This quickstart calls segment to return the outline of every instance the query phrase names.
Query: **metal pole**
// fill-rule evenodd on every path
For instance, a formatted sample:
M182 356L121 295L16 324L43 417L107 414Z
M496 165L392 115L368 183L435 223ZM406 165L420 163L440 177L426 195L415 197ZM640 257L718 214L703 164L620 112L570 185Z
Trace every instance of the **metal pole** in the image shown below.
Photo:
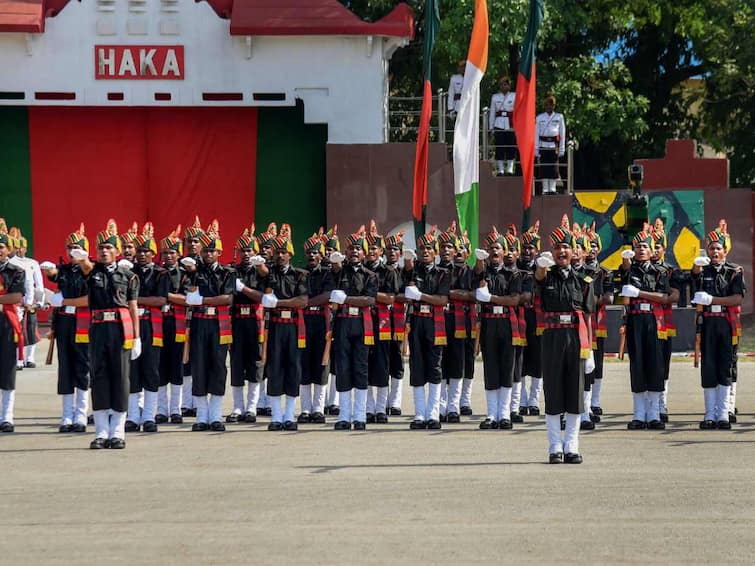
M575 141L571 139L568 143L567 154L567 190L569 195L574 195L574 186L573 163L573 155L575 147Z
M487 125L489 120L489 107L484 107L482 111L482 123L480 128L480 132L482 137L482 159L486 161L489 159L489 141Z
M438 89L437 106L438 121L439 135L439 143L446 143L446 133L445 110L445 94L442 88Z

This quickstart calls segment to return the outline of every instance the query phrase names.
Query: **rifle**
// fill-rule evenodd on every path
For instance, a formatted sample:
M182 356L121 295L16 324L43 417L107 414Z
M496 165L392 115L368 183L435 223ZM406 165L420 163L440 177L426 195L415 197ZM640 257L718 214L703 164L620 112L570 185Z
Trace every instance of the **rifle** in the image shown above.
M264 368L266 364L269 332L269 321L263 319L263 323L265 327L263 333L263 339L261 355L261 362ZM272 288L266 288L264 292L266 295L273 292Z
M45 362L45 365L52 365L53 361L53 357L55 346L55 332L51 330L46 337L49 339L49 346Z
M405 325L404 332L401 349L401 353L403 357L409 357L409 334L411 330L411 316L413 313L413 303L409 302L411 303L407 303ZM411 286L415 285L415 281L410 281L407 286Z
M186 321L188 322L186 326L184 347L183 349L182 364L189 364L190 354L190 322ZM187 308L187 315L188 313L188 306Z
M701 355L701 341L702 323L702 319L703 305L696 305L696 332L695 341L694 358L693 367L698 369Z
M332 341L334 325L335 313L338 309L338 305L335 303L328 303L330 304L324 308L330 308L331 312L329 317L328 328L325 339L325 347L323 353L321 364L323 366L327 366L330 360L330 356Z
M630 297L622 297L623 303L625 310L625 314L624 312L625 321L623 325L619 328L620 336L620 340L619 351L618 355L619 359L623 361L625 352L626 344L626 318L628 315L627 309L628 309L630 302Z

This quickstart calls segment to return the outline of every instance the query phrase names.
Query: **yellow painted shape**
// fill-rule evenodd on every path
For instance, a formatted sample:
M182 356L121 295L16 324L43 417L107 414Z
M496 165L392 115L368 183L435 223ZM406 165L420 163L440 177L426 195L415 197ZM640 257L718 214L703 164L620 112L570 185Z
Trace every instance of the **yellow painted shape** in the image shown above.
M617 270L622 263L621 252L626 249L630 249L627 245L615 251L613 254L612 254L606 258L601 261L601 265L611 270Z
M584 208L601 214L607 212L607 211L616 198L617 192L591 192L577 192L576 195L577 200Z
M625 207L621 206L613 216L612 221L616 227L620 228L625 226L626 222Z
M695 257L699 254L700 242L697 236L685 226L681 231L673 246L674 255L680 268L685 270L692 269Z

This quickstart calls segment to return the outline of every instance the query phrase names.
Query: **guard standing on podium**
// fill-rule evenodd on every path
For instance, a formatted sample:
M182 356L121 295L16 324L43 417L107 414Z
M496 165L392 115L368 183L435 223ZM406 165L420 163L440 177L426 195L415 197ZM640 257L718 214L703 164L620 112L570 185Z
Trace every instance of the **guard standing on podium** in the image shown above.
M510 80L508 76L502 76L499 80L500 91L492 96L490 104L489 129L494 135L496 166L497 176L514 175L517 152L516 138L513 126L513 115L516 95L511 90Z
M543 195L556 194L556 182L560 179L559 166L559 158L565 155L565 120L562 114L555 112L556 101L554 96L550 95L545 98L545 111L537 116L536 121L535 144L535 156L538 160L539 179L541 179Z

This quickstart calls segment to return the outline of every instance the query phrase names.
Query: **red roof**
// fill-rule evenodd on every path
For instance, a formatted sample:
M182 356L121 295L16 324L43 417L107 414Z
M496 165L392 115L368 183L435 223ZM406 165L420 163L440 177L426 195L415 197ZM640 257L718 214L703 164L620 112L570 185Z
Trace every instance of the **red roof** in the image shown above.
M368 35L412 38L414 34L414 19L412 10L407 4L401 3L385 17L373 23L365 22L336 0L207 0L215 12L224 19L230 17L230 35L279 36L325 35Z
M0 0L0 32L31 33L40 33L44 32L46 17L53 17L62 10L69 0Z

